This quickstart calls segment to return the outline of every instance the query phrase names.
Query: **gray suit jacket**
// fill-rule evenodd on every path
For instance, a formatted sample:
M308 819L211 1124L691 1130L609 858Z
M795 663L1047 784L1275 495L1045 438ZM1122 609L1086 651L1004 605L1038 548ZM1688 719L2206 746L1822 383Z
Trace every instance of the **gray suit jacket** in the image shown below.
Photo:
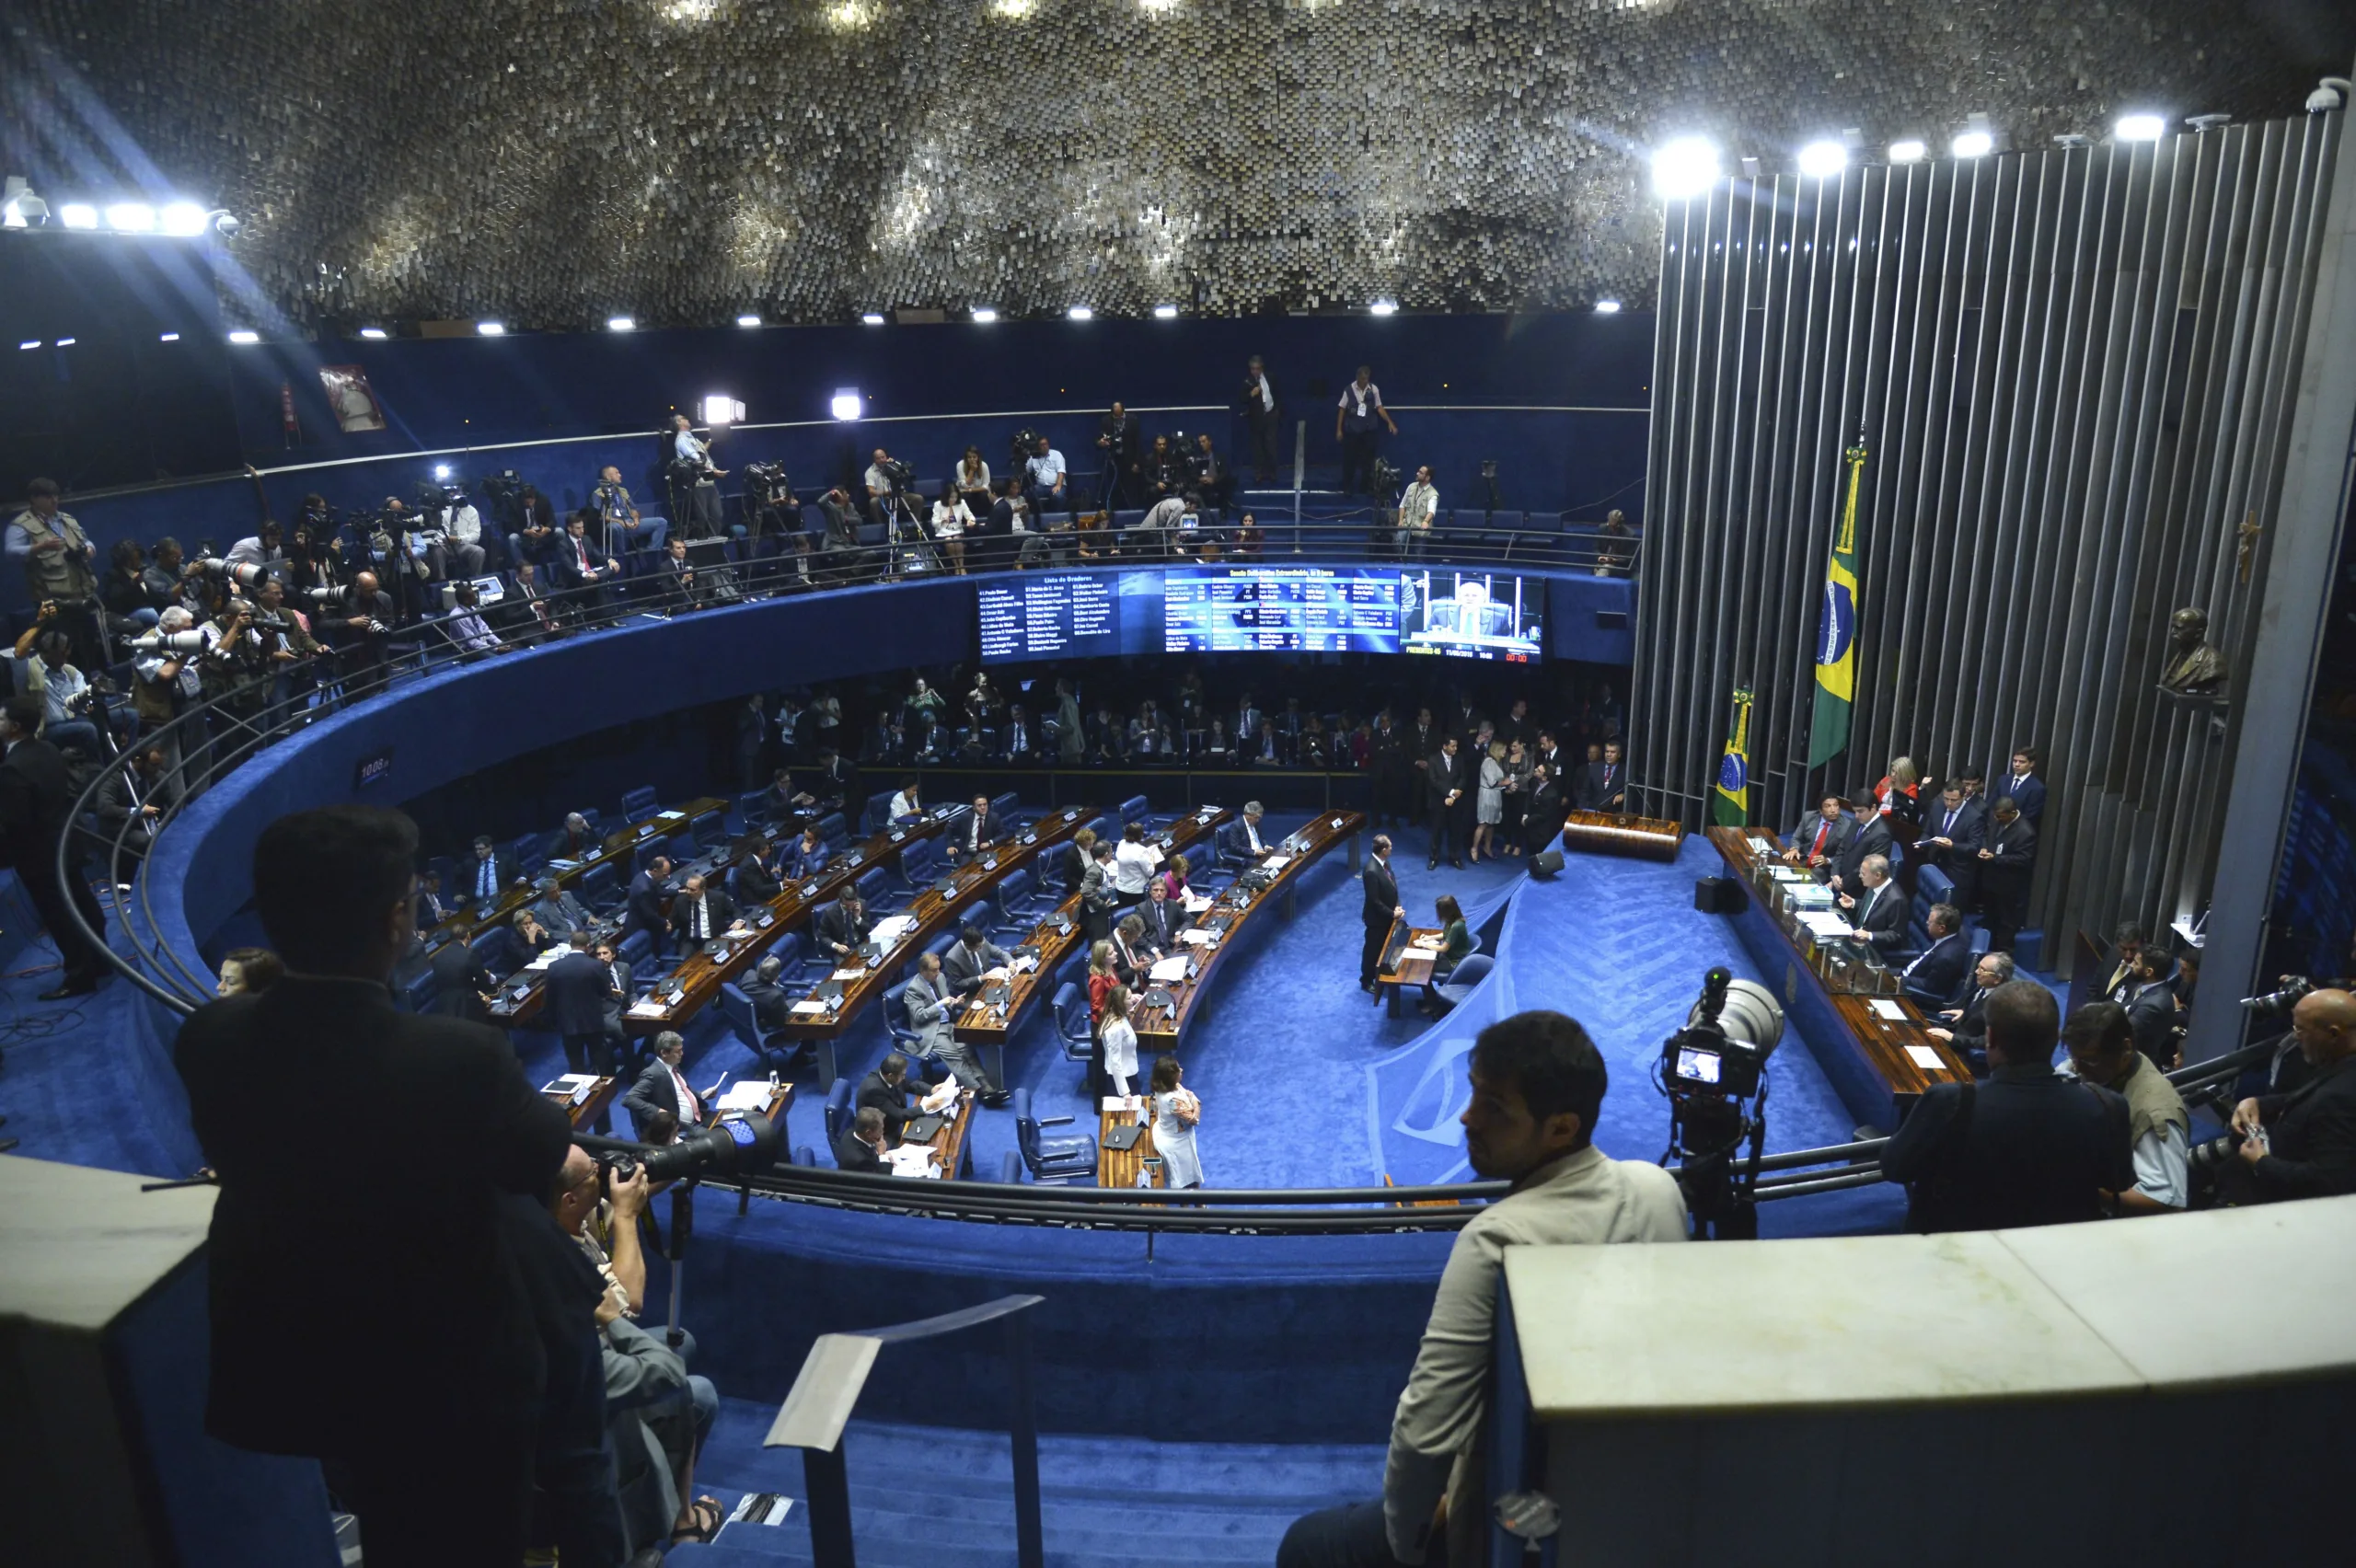
M950 948L943 959L943 975L950 989L960 996L967 996L980 988L982 974L989 969L1005 965L1011 961L1006 950L986 940L980 946L978 963L962 940Z
M910 981L903 994L910 1028L918 1034L918 1054L929 1056L953 1043L954 1020L959 1010L948 994L936 993L924 976L918 975Z

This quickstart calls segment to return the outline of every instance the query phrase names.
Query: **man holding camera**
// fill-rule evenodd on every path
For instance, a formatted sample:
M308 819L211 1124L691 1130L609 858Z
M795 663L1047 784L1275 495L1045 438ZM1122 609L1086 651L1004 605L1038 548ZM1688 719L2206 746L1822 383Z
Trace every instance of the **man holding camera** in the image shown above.
M328 1459L333 1487L361 1517L371 1564L514 1563L524 1549L550 1355L518 1251L521 1220L537 1223L572 1138L563 1112L535 1090L497 1030L395 1009L388 981L414 939L415 824L397 813L346 804L280 817L256 842L252 877L258 916L289 973L267 989L210 1003L184 1022L174 1048L197 1136L221 1183L210 1240L212 1362L207 1431L240 1447ZM359 1170L398 1181L400 1198L373 1223L353 1224L351 1179ZM418 1291L429 1282L442 1334L419 1334Z
M609 552L628 553L643 548L662 549L669 534L666 518L642 519L617 466L608 465L600 470L598 486L592 492L590 503L604 524L603 548Z
M53 479L36 478L28 486L26 506L6 528L5 552L25 571L30 598L36 605L52 600L60 607L61 624L72 639L75 654L87 668L103 668L106 662L97 622L98 587L94 546L73 516L60 510L60 488Z
M2292 1092L2245 1099L2235 1106L2231 1123L2243 1175L2225 1180L2228 1196L2252 1203L2356 1193L2356 996L2345 990L2321 988L2300 999L2292 1012L2292 1029L2301 1053L2311 1070L2304 1083Z

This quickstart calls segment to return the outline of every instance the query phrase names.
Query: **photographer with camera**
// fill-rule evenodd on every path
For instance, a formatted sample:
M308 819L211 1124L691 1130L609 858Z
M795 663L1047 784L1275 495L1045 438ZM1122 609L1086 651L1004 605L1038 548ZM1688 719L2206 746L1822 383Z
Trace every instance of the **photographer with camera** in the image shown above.
M1103 454L1097 509L1108 512L1127 504L1127 497L1134 492L1143 441L1140 421L1117 399L1101 420L1096 444Z
M60 488L53 479L35 478L28 485L26 505L7 525L5 536L5 553L25 571L30 599L35 603L54 602L59 607L60 627L67 632L76 656L91 668L103 668L105 661L97 617L98 605L95 548L74 517L60 509Z
M321 627L339 656L347 700L355 700L381 689L389 681L389 643L394 608L390 597L381 590L374 571L362 571L353 580Z
M846 490L838 486L829 490L816 503L823 527L821 548L826 559L821 572L823 586L844 586L859 580L861 572L859 512L855 511Z
M563 1112L532 1088L503 1035L479 1024L396 1010L388 985L414 938L415 825L399 813L344 804L278 818L258 838L251 869L257 914L289 972L267 990L209 1003L183 1023L174 1048L198 1139L221 1184L210 1237L212 1364L206 1430L238 1447L328 1460L331 1485L361 1517L370 1565L515 1563L523 1552L552 1354L526 1272L525 1219L548 1228L545 1205L572 1139ZM400 1200L371 1222L356 1222L351 1201L353 1171L398 1172ZM418 1303L426 1290L447 1333L419 1334Z
M2189 1117L2178 1090L2138 1046L2129 1011L2115 1002L2096 1001L2072 1013L2062 1032L2072 1069L2080 1079L2111 1090L2127 1101L2130 1115L2129 1136L2136 1184L2105 1194L2106 1212L2117 1216L2135 1216L2181 1211L2189 1205Z
M2242 1100L2234 1109L2229 1137L2196 1150L2196 1160L2218 1170L2219 1184L2229 1202L2258 1203L2356 1193L2356 1070L2350 1064L2356 1052L2356 995L2339 989L2318 989L2304 996L2292 1009L2292 1033L2310 1073L2294 1090ZM2231 1143L2239 1171L2223 1163L2221 1143Z
M715 537L723 534L716 479L728 472L714 467L709 444L694 435L691 420L684 413L673 416L671 478L687 505L674 509L683 513L679 532L690 538Z
M590 506L602 520L604 527L601 548L609 552L628 553L642 548L662 549L669 534L668 521L663 518L644 519L640 513L617 466L609 465L600 470L599 482L590 496Z
M108 754L97 721L106 715L102 700L70 658L68 637L55 626L55 605L44 602L34 623L17 645L23 692L41 698L46 715L43 733L54 746L70 747L93 762L103 761Z

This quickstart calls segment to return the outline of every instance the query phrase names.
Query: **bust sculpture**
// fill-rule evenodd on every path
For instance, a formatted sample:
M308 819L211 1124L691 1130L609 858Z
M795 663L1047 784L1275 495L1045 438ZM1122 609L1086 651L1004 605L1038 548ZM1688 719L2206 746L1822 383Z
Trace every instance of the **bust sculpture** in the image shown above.
M2199 607L2188 606L2177 610L2171 618L2169 650L2160 681L2162 690L2189 696L2212 696L2223 692L2229 672L2223 653L2206 640L2208 616Z

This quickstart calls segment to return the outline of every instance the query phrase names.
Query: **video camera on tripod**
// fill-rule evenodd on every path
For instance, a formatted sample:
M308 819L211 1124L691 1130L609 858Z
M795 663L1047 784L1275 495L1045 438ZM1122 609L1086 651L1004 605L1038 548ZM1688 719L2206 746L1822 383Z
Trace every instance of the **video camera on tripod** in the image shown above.
M1655 1077L1671 1106L1670 1147L1662 1162L1680 1161L1672 1170L1686 1198L1697 1238L1750 1239L1757 1234L1755 1183L1765 1135L1766 1063L1783 1036L1784 1012L1771 991L1753 982L1737 979L1723 966L1711 968L1684 1027L1666 1040ZM1738 1165L1737 1155L1747 1137L1750 1152Z

